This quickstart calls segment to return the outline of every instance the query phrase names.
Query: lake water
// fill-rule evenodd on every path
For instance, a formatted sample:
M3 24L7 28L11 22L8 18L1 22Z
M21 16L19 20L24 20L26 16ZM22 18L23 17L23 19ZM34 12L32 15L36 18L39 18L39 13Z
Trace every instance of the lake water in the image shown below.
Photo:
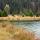
M25 28L25 29L30 31L35 32L35 33L39 38L40 36L40 21L37 22L35 21L31 22L16 22L12 23L14 22L11 23L17 25L16 26L16 27L20 27Z
M28 30L35 33L35 36L40 37L40 21L38 21L28 22L24 21L26 22L16 22L10 21L12 22L6 21L7 22L3 21L0 21L0 24L2 22L3 23L7 23L7 24L11 23L12 25L16 25L15 26L20 28L21 27L25 29L26 30Z

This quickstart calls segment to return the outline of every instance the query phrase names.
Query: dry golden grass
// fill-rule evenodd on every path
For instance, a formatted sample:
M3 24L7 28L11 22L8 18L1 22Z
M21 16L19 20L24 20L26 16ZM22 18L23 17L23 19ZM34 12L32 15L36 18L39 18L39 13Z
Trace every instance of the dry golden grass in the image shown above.
M34 33L27 31L22 28L18 28L14 26L13 26L10 24L4 23L6 24L0 23L0 40L35 40L34 37Z
M8 20L12 21L10 20L16 20L17 22L17 20L21 21L19 20L23 21L21 20L26 21L24 20L28 21L29 19L29 21L33 20L31 21L38 20L36 21L40 20L40 15L39 17L33 16L34 17L26 16L25 17L14 15L16 16L10 16L12 15L5 17L0 17L0 20L5 20L10 21Z

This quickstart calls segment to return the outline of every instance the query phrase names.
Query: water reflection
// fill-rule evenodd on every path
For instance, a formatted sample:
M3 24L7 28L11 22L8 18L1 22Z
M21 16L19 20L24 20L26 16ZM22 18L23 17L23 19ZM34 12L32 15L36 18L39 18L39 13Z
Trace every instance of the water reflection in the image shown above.
M17 27L21 27L25 28L25 29L30 31L35 32L36 35L40 36L40 21L38 22L34 22L36 21L32 22L16 22L12 23L14 22L11 23L17 25L15 26Z

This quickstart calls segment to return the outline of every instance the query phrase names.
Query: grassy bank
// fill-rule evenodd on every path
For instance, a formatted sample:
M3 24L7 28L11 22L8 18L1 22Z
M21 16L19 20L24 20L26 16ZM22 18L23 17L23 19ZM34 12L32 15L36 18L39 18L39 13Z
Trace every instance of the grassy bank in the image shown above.
M15 24L14 26L9 23L7 23L3 22L5 23L0 23L0 40L35 40L35 37L34 33L30 32L27 30L27 31L23 28L19 28L15 27Z

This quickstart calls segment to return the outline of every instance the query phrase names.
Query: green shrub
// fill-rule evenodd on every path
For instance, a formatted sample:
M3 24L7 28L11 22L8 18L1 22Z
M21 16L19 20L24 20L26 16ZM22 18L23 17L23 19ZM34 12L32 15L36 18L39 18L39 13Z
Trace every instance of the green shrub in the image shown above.
M6 17L7 15L8 14L4 11L0 11L0 17Z
M4 10L2 16L6 17L7 15L7 14Z
M24 11L24 15L27 16L33 16L32 12L33 14L32 10L26 10L28 11Z
M1 18L2 11L0 11L0 16Z
M18 14L18 11L13 11L12 14L12 16L17 15L21 14L20 13L20 11Z

